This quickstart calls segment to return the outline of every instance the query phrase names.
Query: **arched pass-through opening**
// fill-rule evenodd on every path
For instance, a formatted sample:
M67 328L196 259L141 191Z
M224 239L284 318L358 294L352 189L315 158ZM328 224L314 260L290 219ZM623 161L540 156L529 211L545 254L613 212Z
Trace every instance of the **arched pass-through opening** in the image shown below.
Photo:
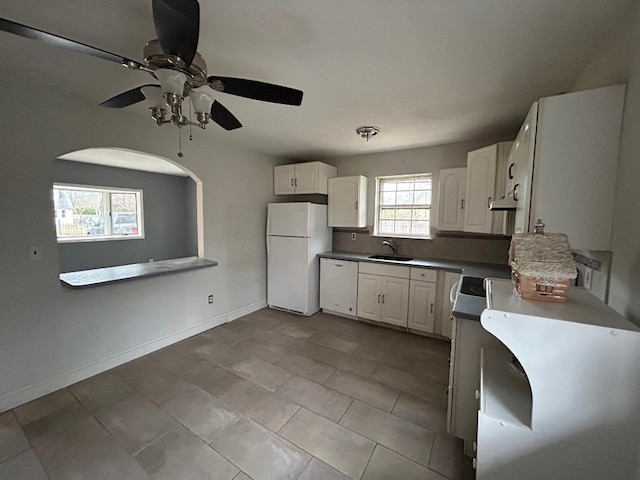
M58 230L61 272L133 263L195 255L204 257L202 181L191 171L173 160L152 154L123 148L112 147L108 148L88 148L67 153L58 157L54 165L54 182L58 189L70 184L71 188L100 187L139 191L140 223L124 234L117 222L126 220L126 214L109 213L111 220L101 221L94 209L88 208L88 215L80 215L74 211L74 222L81 225L81 230L75 238L62 239ZM57 229L62 211L57 211L64 206L53 191ZM122 261L113 257L115 248L124 253ZM88 264L83 265L80 259L92 256ZM130 240L125 243L100 240ZM105 196L105 205L114 201Z

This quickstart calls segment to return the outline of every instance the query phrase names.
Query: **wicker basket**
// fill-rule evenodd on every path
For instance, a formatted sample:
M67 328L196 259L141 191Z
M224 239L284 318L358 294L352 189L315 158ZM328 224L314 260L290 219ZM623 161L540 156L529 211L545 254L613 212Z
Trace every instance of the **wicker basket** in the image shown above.
M545 233L543 234L513 234L509 254L509 261L512 272L512 278L516 289L522 298L534 300L553 302L566 302L569 290L577 275L575 264L571 252L567 236L559 233Z

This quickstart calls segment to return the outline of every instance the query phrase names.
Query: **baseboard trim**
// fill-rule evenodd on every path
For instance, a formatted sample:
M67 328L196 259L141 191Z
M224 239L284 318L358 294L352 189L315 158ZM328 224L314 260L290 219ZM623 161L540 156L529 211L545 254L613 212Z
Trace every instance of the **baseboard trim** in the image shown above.
M23 404L83 380L170 345L241 317L248 314L266 307L266 299L265 299L224 314L219 315L177 331L171 333L101 359L84 364L42 380L30 384L13 391L0 395L0 413L4 412Z

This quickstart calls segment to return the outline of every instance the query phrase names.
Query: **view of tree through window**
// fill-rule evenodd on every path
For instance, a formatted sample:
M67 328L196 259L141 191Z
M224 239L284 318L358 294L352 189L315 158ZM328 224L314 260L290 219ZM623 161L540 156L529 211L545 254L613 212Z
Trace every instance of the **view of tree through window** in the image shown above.
M375 234L385 236L423 238L429 238L430 232L430 211L432 196L432 182L430 174L422 174L387 177L377 177L376 182L377 207L375 222Z
M84 187L68 185L54 185L53 192L54 200L56 233L59 239L98 238L105 237L142 237L141 209L141 191L118 190L96 187Z

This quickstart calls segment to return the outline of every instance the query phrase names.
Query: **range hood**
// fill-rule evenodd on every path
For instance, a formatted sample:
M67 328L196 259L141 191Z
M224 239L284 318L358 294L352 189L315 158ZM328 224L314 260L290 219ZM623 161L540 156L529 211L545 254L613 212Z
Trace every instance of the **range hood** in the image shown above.
M499 200L495 200L491 201L490 206L490 211L511 211L516 210L517 205L517 201L511 197L507 197Z

